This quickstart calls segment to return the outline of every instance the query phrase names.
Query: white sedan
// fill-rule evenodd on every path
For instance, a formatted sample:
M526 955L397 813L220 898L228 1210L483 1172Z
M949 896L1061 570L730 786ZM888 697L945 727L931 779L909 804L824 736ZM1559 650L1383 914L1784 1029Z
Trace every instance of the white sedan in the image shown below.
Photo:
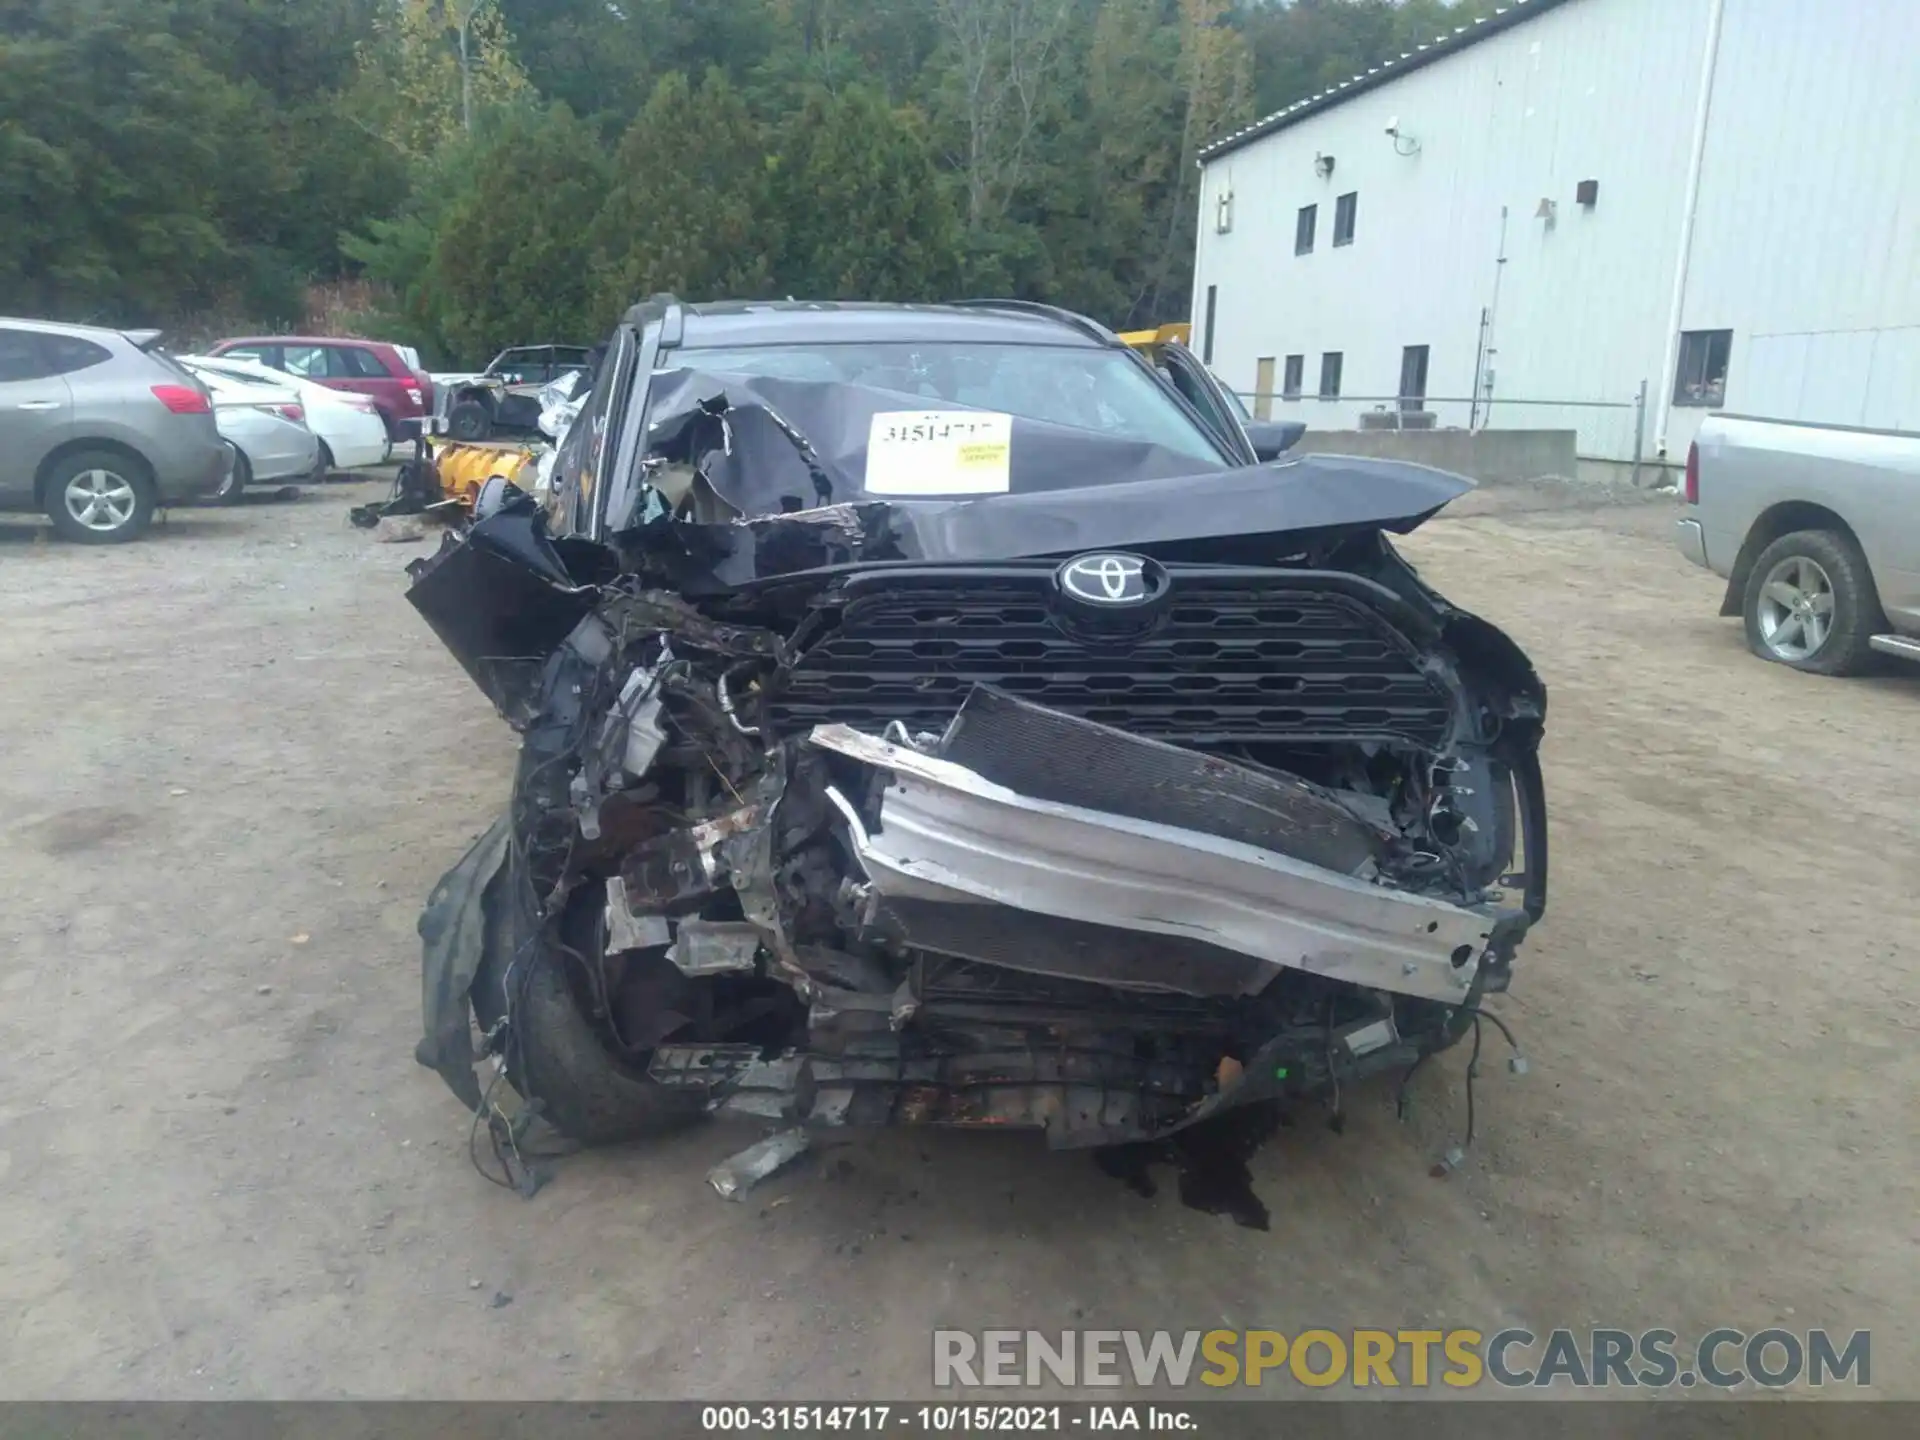
M209 373L193 372L210 394L218 434L236 449L236 461L223 486L212 497L220 503L233 503L250 484L313 480L322 476L320 442L306 424L305 409L292 386L262 384Z
M287 391L304 408L306 425L319 438L323 470L354 470L383 464L391 452L385 422L369 398L338 390L248 361L225 357L178 357L180 363L211 385L219 381L269 387Z

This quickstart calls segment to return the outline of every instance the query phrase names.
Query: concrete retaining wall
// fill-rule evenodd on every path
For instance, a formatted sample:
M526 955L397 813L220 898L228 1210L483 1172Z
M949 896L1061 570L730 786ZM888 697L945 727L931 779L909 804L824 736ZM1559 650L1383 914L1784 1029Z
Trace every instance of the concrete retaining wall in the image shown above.
M1388 431L1328 430L1310 428L1295 449L1300 453L1320 452L1405 460L1460 474L1485 483L1520 482L1546 478L1574 479L1578 474L1574 431L1494 429L1471 432L1464 430Z

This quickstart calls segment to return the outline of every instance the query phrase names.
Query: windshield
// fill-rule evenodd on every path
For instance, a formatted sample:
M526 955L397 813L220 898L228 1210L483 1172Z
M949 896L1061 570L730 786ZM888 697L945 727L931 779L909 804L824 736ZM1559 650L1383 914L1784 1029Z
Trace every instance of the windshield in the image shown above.
M1141 365L1125 352L1099 348L969 343L933 344L821 343L686 350L685 362L703 370L804 381L857 384L1157 445L1185 456L1217 464L1227 458Z

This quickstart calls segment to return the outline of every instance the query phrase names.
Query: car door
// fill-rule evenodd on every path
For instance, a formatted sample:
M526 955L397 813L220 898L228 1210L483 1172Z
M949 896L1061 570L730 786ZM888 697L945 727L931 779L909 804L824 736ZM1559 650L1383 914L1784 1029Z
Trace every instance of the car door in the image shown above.
M30 331L0 328L0 498L10 505L32 505L35 477L42 462L68 435L72 422L72 399L66 380L51 371L57 368L43 343L44 337Z
M395 400L400 387L397 377L391 376L378 355L363 347L350 345L326 346L326 368L323 376L317 377L330 389L363 395L371 399L383 399L391 403Z
M1216 439L1231 452L1250 464L1253 456L1246 434L1229 399L1219 383L1193 353L1176 341L1169 341L1160 347L1156 358L1162 372L1180 395L1186 400Z

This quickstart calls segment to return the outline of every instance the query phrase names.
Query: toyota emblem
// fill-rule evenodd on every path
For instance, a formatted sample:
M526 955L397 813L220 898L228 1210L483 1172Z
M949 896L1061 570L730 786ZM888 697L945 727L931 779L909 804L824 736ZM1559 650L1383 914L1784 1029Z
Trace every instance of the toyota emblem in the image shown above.
M1094 553L1077 557L1065 563L1057 573L1057 582L1063 594L1083 604L1105 608L1136 607L1147 603L1165 588L1161 576L1148 572L1149 563L1138 556L1114 553Z

